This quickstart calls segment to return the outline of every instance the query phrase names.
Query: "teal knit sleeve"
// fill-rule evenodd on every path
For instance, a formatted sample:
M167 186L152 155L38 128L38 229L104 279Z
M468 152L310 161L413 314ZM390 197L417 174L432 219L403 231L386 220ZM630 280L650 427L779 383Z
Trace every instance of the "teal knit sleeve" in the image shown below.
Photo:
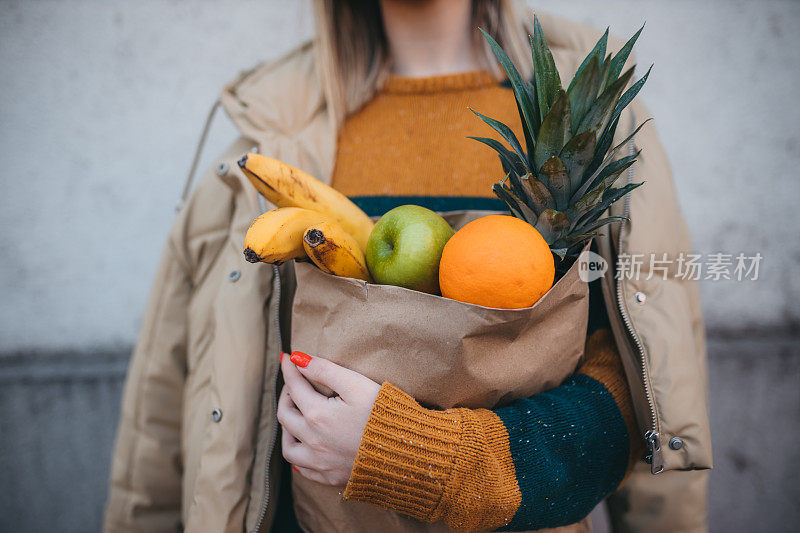
M577 374L570 377L559 387L494 411L501 420L508 433L511 454L522 499L513 520L502 530L515 531L557 527L576 523L589 514L594 507L619 486L626 472L630 449L629 437L625 422L613 397L603 384L587 375Z

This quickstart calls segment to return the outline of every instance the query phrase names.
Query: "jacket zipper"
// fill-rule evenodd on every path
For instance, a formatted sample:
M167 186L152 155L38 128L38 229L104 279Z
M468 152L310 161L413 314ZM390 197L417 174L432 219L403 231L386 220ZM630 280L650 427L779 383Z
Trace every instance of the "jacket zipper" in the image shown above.
M269 474L270 462L277 438L278 429L278 423L276 418L273 432L270 444L267 451L264 478L264 496L256 525L254 531L256 533L260 533L266 516L270 495ZM274 295L275 302L274 307L275 316L274 325L276 332L279 347L283 351L282 336L280 325L281 282L279 268L277 265L273 265L273 270L275 282ZM276 413L277 407L277 393L273 399L273 412Z
M622 279L618 279L616 287L617 306L628 334L633 341L640 363L641 375L650 412L651 427L644 435L649 454L645 459L651 466L651 474L660 474L664 469L657 416L646 365L643 344L634 330L622 295ZM620 236L618 240L618 258L622 253L622 233L630 212L630 193L625 197L624 210L624 219L620 226ZM634 174L633 167L629 167L627 183L632 183ZM630 156L636 153L634 141L630 140L629 148ZM634 130L636 126L635 118L632 118Z

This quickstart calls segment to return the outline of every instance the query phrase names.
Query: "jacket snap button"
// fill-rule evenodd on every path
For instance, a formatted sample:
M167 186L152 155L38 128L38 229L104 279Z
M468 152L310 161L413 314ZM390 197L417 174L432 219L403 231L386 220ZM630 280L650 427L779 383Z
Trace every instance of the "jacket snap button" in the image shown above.
M211 413L211 417L214 422L218 422L221 420L222 416L222 410L218 408L214 408Z
M216 172L218 176L223 176L228 173L229 168L228 164L224 162L223 162L218 165L217 172Z
M229 273L228 277L229 281L234 282L238 281L240 279L241 275L241 271L239 270L234 270Z
M674 437L670 439L669 444L670 449L674 450L678 450L682 448L683 446L683 440L678 437Z
M646 302L646 298L647 298L646 294L640 291L635 293L634 298L636 302L640 304L644 304Z

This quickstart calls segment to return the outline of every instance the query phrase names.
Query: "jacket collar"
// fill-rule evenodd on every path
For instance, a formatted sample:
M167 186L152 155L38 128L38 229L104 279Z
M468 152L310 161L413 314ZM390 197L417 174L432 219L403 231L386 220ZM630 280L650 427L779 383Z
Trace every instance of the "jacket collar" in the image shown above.
M312 42L307 42L276 60L261 64L241 74L232 82L225 87L220 97L221 105L242 135L252 140L258 147L260 152L269 155L306 171L325 182L329 182L333 169L336 145L336 130L327 110L324 93L316 67L314 50Z

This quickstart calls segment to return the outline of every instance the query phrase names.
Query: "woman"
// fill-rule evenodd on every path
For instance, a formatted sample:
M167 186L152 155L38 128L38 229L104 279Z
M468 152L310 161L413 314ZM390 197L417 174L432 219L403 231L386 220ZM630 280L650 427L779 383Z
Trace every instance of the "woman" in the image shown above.
M643 434L649 430L653 471L709 467L702 328L695 288L685 282L650 280L621 280L614 294L613 268L593 291L594 317L583 366L559 388L495 411L477 410L429 411L389 384L381 386L310 354L282 355L292 287L291 269L247 266L241 254L244 231L263 206L234 162L252 148L302 168L354 197L373 214L409 200L443 209L482 206L500 167L494 157L465 136L485 134L484 126L464 109L468 104L506 123L517 124L516 108L493 60L473 29L481 25L496 37L520 67L527 65L527 18L516 14L510 1L453 0L315 1L319 38L275 62L252 69L226 88L220 100L242 134L203 180L180 211L166 247L126 385L106 520L107 531L173 531L182 525L189 531L269 531L278 515L281 529L287 522L285 456L300 474L325 483L345 485L345 496L426 520L442 520L456 529L532 529L577 523L606 495L615 490L641 454ZM598 242L598 252L613 264L615 253L688 250L688 239L680 217L663 152L651 128L637 138L644 152L638 169L649 181L630 202L631 225ZM573 71L599 34L555 19L541 19L560 70ZM413 475L414 454L404 448L397 429L411 425L447 448L435 483L424 486ZM327 383L341 395L334 401L315 394L306 379ZM369 445L379 440L391 444L391 454ZM648 115L639 104L632 106L637 117ZM571 428L556 438L553 428ZM279 371L286 383L281 393Z

